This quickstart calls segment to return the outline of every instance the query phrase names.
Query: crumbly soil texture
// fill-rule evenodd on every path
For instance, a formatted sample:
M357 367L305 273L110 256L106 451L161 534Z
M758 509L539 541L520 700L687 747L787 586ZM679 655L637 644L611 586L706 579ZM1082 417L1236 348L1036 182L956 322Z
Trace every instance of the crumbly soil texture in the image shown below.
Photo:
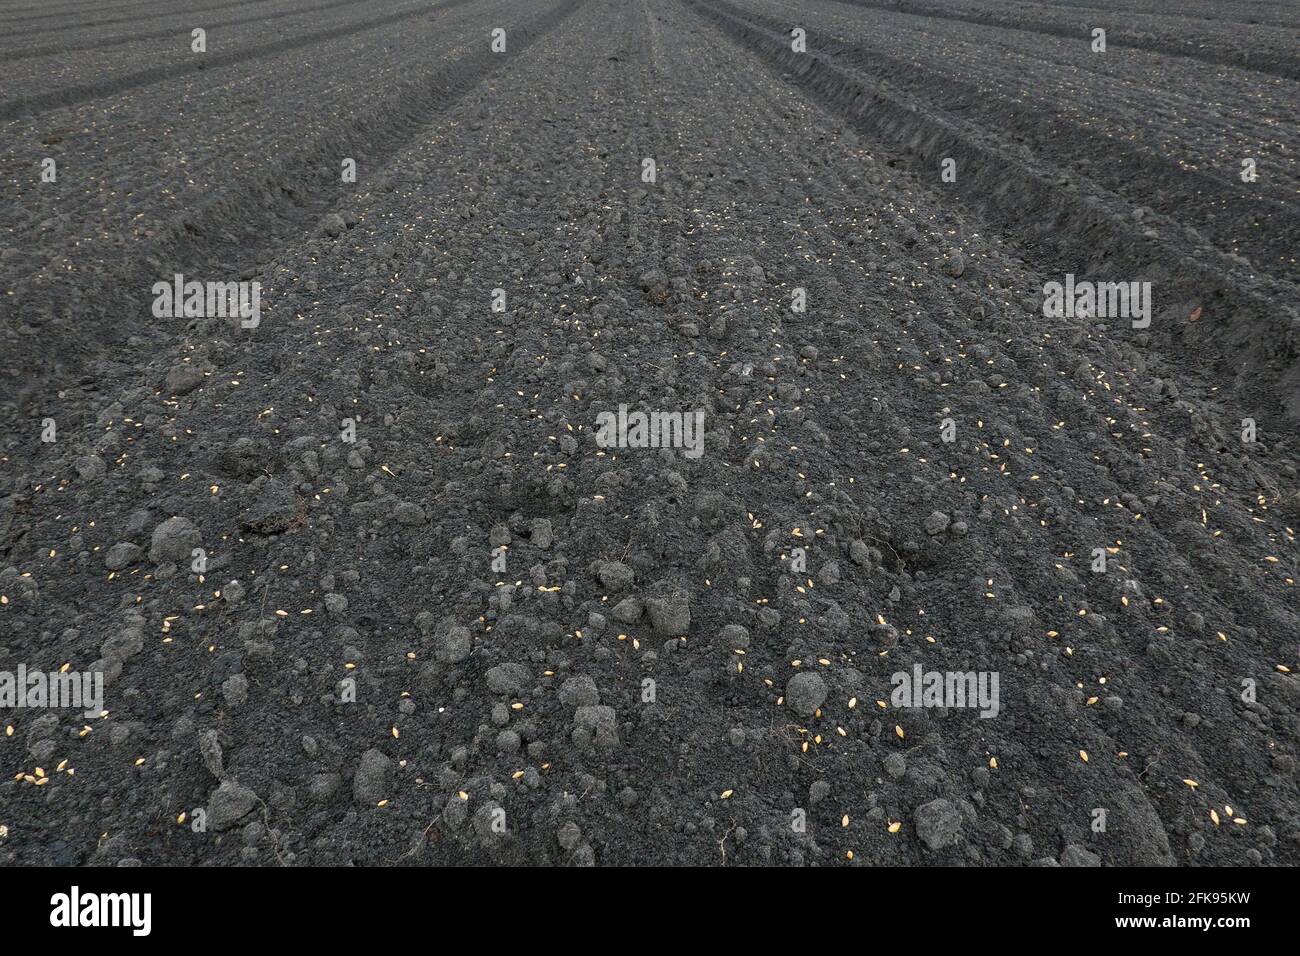
M1300 861L1300 621L1295 530L1300 523L1299 12L1260 0L1054 0L271 0L184 5L174 0L8 0L0 20L0 865L1293 865ZM1047 288L1065 281L1150 283L1150 315L1044 315ZM261 320L155 309L154 284L176 277L258 289ZM1 695L20 671L102 677L99 710ZM666 448L603 440L600 425L621 412L685 415ZM897 693L915 675L938 674L945 693ZM947 674L970 675L986 699L959 698Z

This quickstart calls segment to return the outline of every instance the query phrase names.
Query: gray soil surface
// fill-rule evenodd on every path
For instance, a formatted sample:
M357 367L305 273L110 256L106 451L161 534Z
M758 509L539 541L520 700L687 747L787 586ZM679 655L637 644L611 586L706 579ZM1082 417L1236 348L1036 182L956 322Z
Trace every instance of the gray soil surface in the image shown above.
M0 17L0 865L1125 865L1300 864L1300 521L1299 10L1282 3L1130 0L264 0L6 1ZM1121 316L1044 316L1045 288L1067 276L1152 284L1149 326ZM208 314L157 318L152 287L179 274L199 281L260 283L260 325ZM4 706L4 673L102 673L103 709ZM620 410L700 415L699 448L607 447L600 422ZM997 679L994 713L951 700L899 701L895 678L918 670Z

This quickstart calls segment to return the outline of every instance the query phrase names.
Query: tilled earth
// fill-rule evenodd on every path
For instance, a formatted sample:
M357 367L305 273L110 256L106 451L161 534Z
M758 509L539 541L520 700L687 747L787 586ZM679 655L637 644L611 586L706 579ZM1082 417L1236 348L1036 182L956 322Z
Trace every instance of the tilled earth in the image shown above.
M1300 604L1296 596L1300 447L1299 12L1274 3L1189 1L1174 16L1148 0L804 0L274 0L182 6L174 0L11 0L0 8L0 302L0 669L105 673L104 713L22 707L0 711L0 864L104 864L1293 865L1300 861ZM262 284L261 322L153 317L150 287L175 275ZM1119 318L1044 318L1044 285L1067 275L1153 283L1150 328ZM598 446L596 417L617 408L704 413L704 451ZM998 675L999 710L898 706L892 675L922 670Z

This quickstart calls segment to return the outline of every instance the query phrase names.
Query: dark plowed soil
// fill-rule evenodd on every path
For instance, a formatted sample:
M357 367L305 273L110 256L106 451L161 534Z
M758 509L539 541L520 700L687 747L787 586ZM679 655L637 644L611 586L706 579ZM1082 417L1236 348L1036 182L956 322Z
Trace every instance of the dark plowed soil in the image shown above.
M449 0L273 3L16 5L1 10L0 267L0 672L102 672L104 709L0 706L0 864L95 864L1293 865L1300 861L1300 549L1300 318L1296 10L1272 4L1030 3L1007 0ZM261 283L261 321L154 317L152 286L174 276ZM1151 319L1044 315L1045 287L1066 278L1151 283ZM598 439L606 412L700 413L699 447L609 447ZM997 680L995 707L899 699L896 677L920 670ZM190 52L192 28L207 27L207 53ZM1090 50L1095 25L1109 28L1107 52Z

